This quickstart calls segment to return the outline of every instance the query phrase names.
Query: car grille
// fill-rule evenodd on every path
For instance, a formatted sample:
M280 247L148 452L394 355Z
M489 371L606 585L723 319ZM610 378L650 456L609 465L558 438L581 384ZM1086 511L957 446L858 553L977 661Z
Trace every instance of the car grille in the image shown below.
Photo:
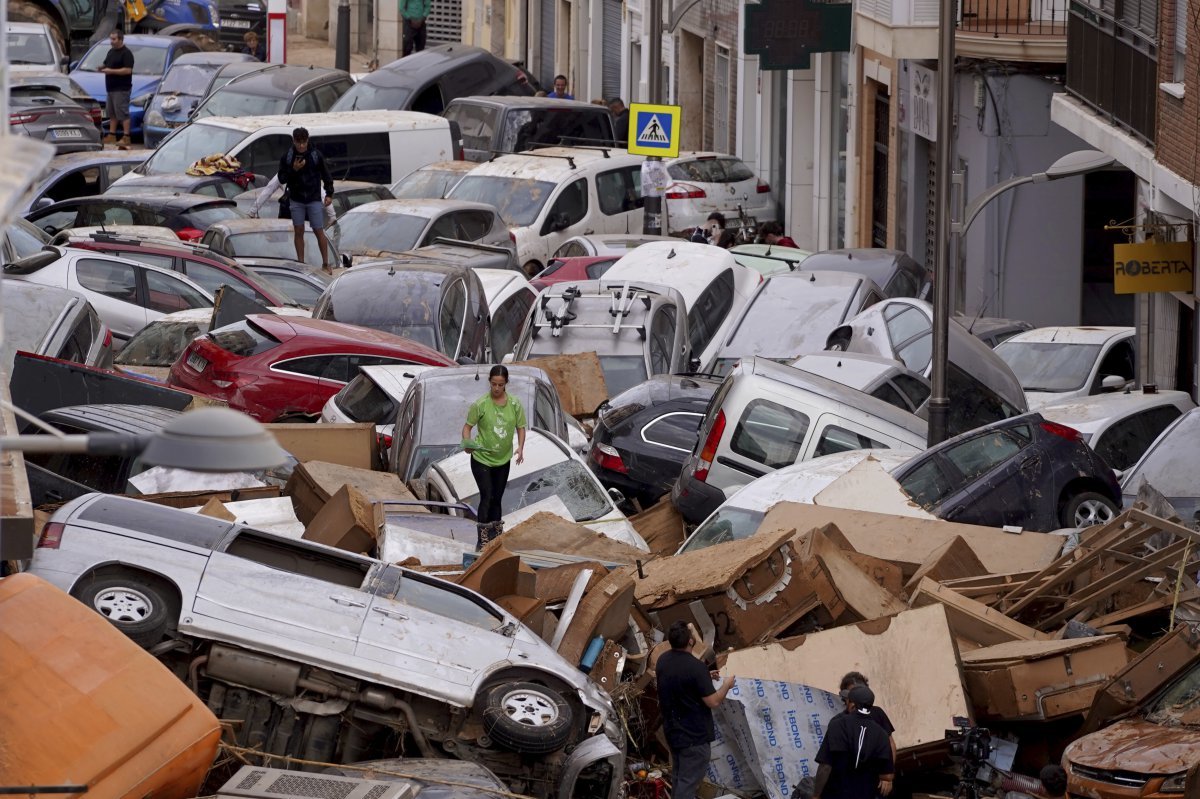
M1111 770L1088 767L1072 763L1071 768L1077 776L1094 781L1124 786L1134 788L1142 788L1148 782L1149 776L1132 772Z

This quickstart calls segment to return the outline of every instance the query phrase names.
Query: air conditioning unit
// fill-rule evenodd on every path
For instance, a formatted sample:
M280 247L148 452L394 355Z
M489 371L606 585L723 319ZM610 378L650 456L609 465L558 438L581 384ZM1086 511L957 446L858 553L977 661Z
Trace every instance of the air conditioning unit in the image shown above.
M410 781L369 779L291 771L275 768L244 766L218 791L218 796L242 799L414 799L418 788Z

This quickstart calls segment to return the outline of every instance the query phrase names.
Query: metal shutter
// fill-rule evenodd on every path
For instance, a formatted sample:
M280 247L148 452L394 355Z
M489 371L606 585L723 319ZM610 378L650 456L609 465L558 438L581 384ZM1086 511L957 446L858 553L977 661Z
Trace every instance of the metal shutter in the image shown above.
M553 80L555 73L555 50L556 12L557 0L541 0L541 14L539 71L537 77L543 88L550 92L553 88Z
M620 96L622 37L622 0L603 0L602 41L602 95L604 99Z
M427 45L458 43L462 41L462 15L461 0L432 0L429 19L427 21Z

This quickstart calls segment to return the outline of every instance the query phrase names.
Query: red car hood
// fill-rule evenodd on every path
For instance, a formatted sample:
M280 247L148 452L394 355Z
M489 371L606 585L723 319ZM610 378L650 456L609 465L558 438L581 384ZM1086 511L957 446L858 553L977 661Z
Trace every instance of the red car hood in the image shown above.
M1066 748L1065 757L1072 763L1098 769L1164 775L1184 771L1194 764L1200 748L1200 729L1184 727L1168 727L1141 720L1126 720L1081 738Z

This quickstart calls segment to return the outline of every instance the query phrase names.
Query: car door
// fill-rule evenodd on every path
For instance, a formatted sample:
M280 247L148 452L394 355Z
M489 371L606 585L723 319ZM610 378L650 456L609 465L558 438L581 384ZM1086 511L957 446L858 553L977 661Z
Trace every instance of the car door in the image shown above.
M370 561L298 540L285 539L242 527L222 547L214 550L202 575L192 605L193 629L205 638L251 643L257 648L299 653L302 660L342 669L353 652L372 597L363 589L373 565Z
M375 581L368 611L356 647L356 655L364 661L386 665L386 669L397 674L417 692L435 695L451 694L469 704L474 698L474 683L493 666L506 660L513 646L513 638L500 632L505 626L504 618L477 598L441 580L405 571L390 565L384 567Z
M1037 511L1035 492L1048 488L1041 479L1047 466L1037 449L1031 448L1032 432L1027 425L990 430L971 437L940 452L944 462L956 476L955 482L962 488L942 503L936 515L948 520L990 526L1014 525L1026 528Z
M590 235L597 232L593 220L589 215L590 197L589 180L584 176L564 185L550 204L539 231L540 237L537 241L536 252L532 253L533 259L545 264L549 254L567 239L579 235Z
M70 273L68 287L84 293L102 319L112 331L115 339L122 343L147 324L149 320L146 308L139 302L138 279L137 269L133 265L112 259L81 257L74 263Z
M147 320L157 319L159 314L166 314L186 310L213 307L213 300L200 291L175 275L139 267L139 301L147 310Z
M597 174L595 180L596 204L599 212L595 227L599 231L610 233L640 233L643 228L643 211L644 201L641 190L641 164L604 171Z

